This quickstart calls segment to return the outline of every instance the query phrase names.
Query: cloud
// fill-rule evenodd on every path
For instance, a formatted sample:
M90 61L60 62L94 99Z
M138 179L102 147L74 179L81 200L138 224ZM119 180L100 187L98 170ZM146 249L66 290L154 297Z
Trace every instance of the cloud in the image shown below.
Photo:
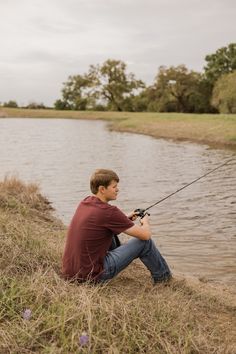
M52 104L54 99L60 95L62 83L70 75L87 71L90 64L101 63L109 58L121 59L128 63L128 68L147 83L151 83L160 65L175 65L184 64L191 69L202 70L205 56L223 46L235 41L236 36L235 19L236 2L232 0L214 0L206 0L202 3L196 0L49 0L0 0L0 10L1 14L0 29L1 52L0 61L1 84L0 91L0 101L11 99L13 96L17 99L26 101L35 92L34 100L43 101L47 104ZM15 81L22 83L16 85Z

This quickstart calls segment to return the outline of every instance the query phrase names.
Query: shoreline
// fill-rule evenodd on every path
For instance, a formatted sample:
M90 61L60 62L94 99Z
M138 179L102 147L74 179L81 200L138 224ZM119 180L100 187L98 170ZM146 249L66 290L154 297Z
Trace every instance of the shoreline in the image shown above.
M148 136L158 139L162 139L173 142L177 143L181 143L183 142L188 143L192 143L202 145L208 145L209 148L216 149L223 149L230 150L234 152L236 152L236 143L232 142L212 141L205 139L198 138L194 139L191 139L187 137L171 137L173 136L159 134L158 132L153 132L152 128L148 129L147 127L145 130L134 128L118 128L108 123L108 127L111 131L122 132L137 134Z
M208 145L210 148L225 149L236 151L236 114L232 115L197 114L163 113L150 113L142 112L138 113L126 112L104 112L82 111L61 111L42 109L44 110L14 109L0 107L0 118L45 118L68 119L101 120L108 122L108 129L119 132L126 132L147 135L155 138L171 140L175 142L189 142Z

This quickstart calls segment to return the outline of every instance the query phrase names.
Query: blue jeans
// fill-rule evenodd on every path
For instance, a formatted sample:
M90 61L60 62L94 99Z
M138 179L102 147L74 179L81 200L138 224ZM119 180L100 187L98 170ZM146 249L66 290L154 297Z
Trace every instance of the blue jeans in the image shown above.
M113 278L120 272L126 268L134 259L139 258L147 268L150 272L153 279L154 283L164 281L171 277L171 273L169 268L165 260L160 253L154 243L152 239L146 240L141 240L137 238L132 238L129 242L109 251L105 257L104 262L104 271L100 279L101 281L105 281Z

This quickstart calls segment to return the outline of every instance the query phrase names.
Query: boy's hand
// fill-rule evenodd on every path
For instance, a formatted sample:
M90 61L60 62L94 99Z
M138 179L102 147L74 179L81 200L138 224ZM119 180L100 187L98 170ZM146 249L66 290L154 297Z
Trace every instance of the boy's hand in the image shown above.
M132 211L132 212L127 215L127 216L130 220L135 221L137 218L138 217L136 213L134 212L136 211Z
M144 217L140 219L140 224L143 225L149 224L149 220L148 215L150 214L145 214L145 216Z

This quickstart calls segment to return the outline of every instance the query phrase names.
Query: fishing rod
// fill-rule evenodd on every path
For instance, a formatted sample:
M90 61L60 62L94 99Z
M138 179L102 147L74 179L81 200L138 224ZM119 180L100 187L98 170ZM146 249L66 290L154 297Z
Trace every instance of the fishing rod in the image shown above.
M160 203L167 199L176 194L182 190L188 187L194 183L205 177L211 173L212 173L220 168L224 166L233 160L234 159L231 159L227 161L213 169L203 175L199 177L187 184L180 188L174 192L159 200L150 206L144 209L141 209L139 208L134 211L136 215L142 219L146 214L149 215L151 215L146 211L148 210Z

